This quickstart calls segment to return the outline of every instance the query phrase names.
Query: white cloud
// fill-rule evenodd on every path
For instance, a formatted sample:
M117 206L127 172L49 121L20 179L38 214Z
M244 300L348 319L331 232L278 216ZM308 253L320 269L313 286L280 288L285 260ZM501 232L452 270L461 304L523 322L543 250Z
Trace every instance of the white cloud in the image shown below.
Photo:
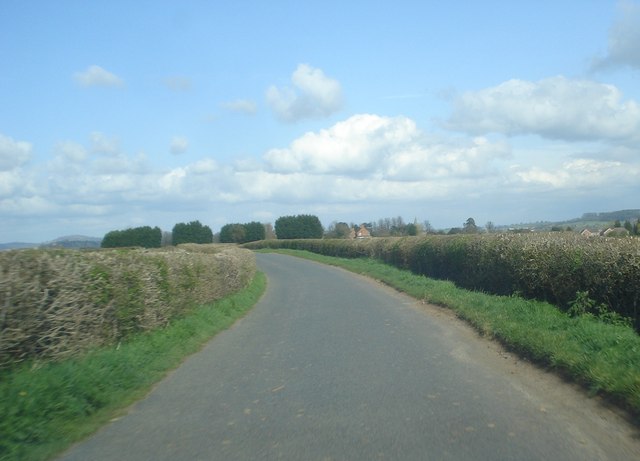
M468 140L430 138L420 131L413 120L406 117L391 118L367 114L356 115L325 130L307 133L293 142L286 149L272 149L265 154L266 163L273 171L286 173L301 172L316 174L333 174L367 176L372 178L405 181L422 180L428 178L485 174L492 161L509 156L509 147L503 143L492 143L484 138Z
M95 86L108 87L124 87L124 82L121 78L99 66L95 65L91 65L84 71L75 73L74 76L75 81L82 86L89 87Z
M568 140L587 140L638 141L640 137L640 104L633 100L623 101L622 93L615 86L583 80L574 80L559 76L533 82L518 80L511 80L494 87L474 92L467 92L458 97L454 104L453 113L445 124L448 128L475 134L495 132L509 135L536 134L546 138Z
M254 115L257 111L257 106L255 102L250 100L242 99L237 100L223 103L221 106L224 108L233 112L236 112L248 115Z
M9 171L21 166L31 159L32 144L25 141L17 141L10 137L0 133L0 171Z
M606 185L618 186L624 183L631 185L640 175L640 165L636 163L625 163L617 161L601 161L584 158L580 158L564 162L559 167L551 168L545 168L533 167L525 169L516 169L514 176L524 183L536 186L544 186L556 189L570 189L597 190Z
M513 139L514 146L485 137L447 136L423 132L411 118L358 114L324 129L304 134L284 148L268 150L263 156L236 163L223 164L207 156L169 169L148 163L144 155L123 152L116 140L98 132L93 133L86 145L65 141L54 146L54 158L46 163L22 165L0 174L0 209L3 219L50 221L51 215L67 226L91 221L91 229L111 230L140 222L169 229L177 222L210 216L213 208L217 217L229 214L231 221L242 222L255 216L275 217L279 215L320 210L328 220L362 220L401 215L408 219L435 219L435 213L455 217L454 223L470 217L485 219L471 207L481 206L487 219L507 224L513 215L528 216L524 206L537 200L541 207L566 207L567 200L580 196L609 203L613 198L634 196L640 174L640 154L637 149L584 142L577 151L575 143L538 141L530 146L524 138ZM563 199L544 202L545 191ZM82 228L74 228L57 234L84 233ZM590 202L575 214L597 208ZM500 201L507 202L506 212Z
M118 139L114 137L107 137L104 133L95 131L90 134L91 148L91 152L96 153L110 155L117 155L120 151L120 144Z
M286 122L294 122L308 118L319 118L326 117L341 109L343 102L341 85L337 80L327 77L321 69L314 68L306 64L300 64L291 76L292 87L279 88L271 85L266 94L267 102L279 119Z
M84 161L87 157L87 151L83 145L70 141L59 142L55 150L58 156L65 161L75 163L79 163Z
M177 155L185 153L188 150L189 142L187 138L180 136L174 136L171 140L170 146L170 150L171 154Z
M612 26L609 32L609 36L608 51L606 56L594 59L592 66L592 70L601 70L609 68L623 67L628 66L633 68L640 69L640 5L630 1L621 1L618 6L619 12L619 17Z

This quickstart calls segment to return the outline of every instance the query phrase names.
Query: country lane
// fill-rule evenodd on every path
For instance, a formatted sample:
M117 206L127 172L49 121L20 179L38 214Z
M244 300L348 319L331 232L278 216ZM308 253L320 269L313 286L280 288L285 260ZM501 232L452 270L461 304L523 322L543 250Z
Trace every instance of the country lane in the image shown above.
M520 360L475 333L444 310L423 304L370 280L335 268L279 254L256 254L259 268L268 275L268 287L264 296L249 314L228 330L221 333L154 388L146 398L132 406L126 414L62 455L61 460L103 461L142 460L516 460L640 460L637 430L576 388Z

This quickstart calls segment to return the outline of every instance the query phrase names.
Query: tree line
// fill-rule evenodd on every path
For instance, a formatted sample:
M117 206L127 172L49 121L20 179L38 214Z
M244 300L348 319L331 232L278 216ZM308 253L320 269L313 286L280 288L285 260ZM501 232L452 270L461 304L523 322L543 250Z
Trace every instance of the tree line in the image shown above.
M306 214L292 216L282 216L275 221L275 229L269 224L265 224L255 221L247 223L231 223L223 226L218 235L214 235L210 227L202 224L198 220L187 223L176 223L171 233L162 233L158 227L145 226L108 232L104 237L101 244L102 248L131 247L157 248L164 245L188 243L205 244L215 242L240 244L269 238L286 239L324 238L350 238L362 227L366 228L372 237L405 236L446 232L434 230L429 221L406 223L402 217L384 218L358 225L352 223L334 222L325 230L317 216ZM474 218L469 218L459 227L450 228L447 234L473 234L483 232L495 232L495 226L489 221L484 229L476 225ZM631 235L640 235L640 218L633 224L629 219L623 223L616 221L613 227L625 227Z
M104 237L101 243L101 248L133 247L154 248L158 248L165 244L170 244L177 245L183 243L213 243L213 234L209 226L203 225L198 221L193 221L188 223L179 223L174 226L169 238L164 238L163 234L159 227L142 226L123 230L114 230L107 233Z
M435 232L427 220L422 223L405 223L402 217L385 218L369 223L358 225L341 222L334 222L325 230L317 216L308 214L281 216L275 222L275 229L269 224L265 224L255 221L247 223L230 223L223 226L218 234L214 235L210 227L202 224L198 220L187 223L177 223L170 233L164 233L157 227L145 226L107 232L101 243L102 248L131 247L158 248L162 246L189 243L205 244L214 242L239 244L271 238L284 239L329 238L349 238L363 226L369 231L370 235L379 237L392 236L408 236ZM464 226L464 231L470 233L477 231L473 219L469 218Z

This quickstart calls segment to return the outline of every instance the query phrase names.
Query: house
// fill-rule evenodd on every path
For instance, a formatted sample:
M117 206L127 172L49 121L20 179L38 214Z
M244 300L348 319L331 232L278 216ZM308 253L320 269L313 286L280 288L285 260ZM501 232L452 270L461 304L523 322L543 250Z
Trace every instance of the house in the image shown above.
M621 237L630 236L629 232L626 228L622 227L617 227L613 228L609 228L601 234L605 237Z
M358 239L362 239L371 238L371 235L369 231L365 226L364 224L360 224L362 225L360 227L356 233L356 238Z
M585 228L580 234L581 236L589 238L601 236L599 231L592 231L588 229Z

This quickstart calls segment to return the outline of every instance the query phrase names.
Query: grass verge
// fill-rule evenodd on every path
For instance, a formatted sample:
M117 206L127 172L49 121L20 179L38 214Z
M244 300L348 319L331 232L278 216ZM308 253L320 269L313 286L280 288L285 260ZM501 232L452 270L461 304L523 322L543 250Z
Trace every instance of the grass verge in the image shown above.
M167 328L136 336L116 347L98 349L78 359L27 365L3 373L0 378L0 460L43 460L48 459L99 428L149 391L152 385L165 376L168 371L178 366L185 357L197 351L215 334L227 328L257 302L266 287L266 276L258 272L254 279L245 289L210 305L203 306L187 316L173 321Z
M544 302L529 300L514 296L497 296L458 288L452 282L429 279L371 259L348 259L324 256L305 251L293 250L262 250L302 257L326 264L338 266L353 272L371 277L420 300L449 308L471 324L482 334L496 339L511 350L566 377L586 387L594 394L602 395L628 411L636 424L640 424L640 336L629 326L607 324L590 315L571 317L552 305Z

